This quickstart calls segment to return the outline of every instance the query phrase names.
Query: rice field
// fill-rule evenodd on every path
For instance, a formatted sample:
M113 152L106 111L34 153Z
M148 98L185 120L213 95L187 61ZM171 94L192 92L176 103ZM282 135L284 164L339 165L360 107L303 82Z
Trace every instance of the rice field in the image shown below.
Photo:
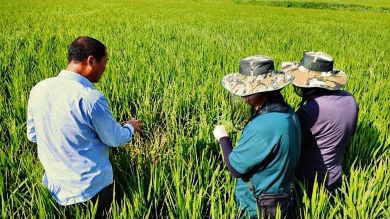
M38 81L55 76L66 67L67 45L78 36L87 35L99 39L107 46L110 60L103 78L96 86L109 100L111 109L119 122L134 116L142 120L148 133L147 139L136 136L127 146L111 149L111 159L114 170L115 185L121 198L112 205L111 213L113 218L233 218L237 210L234 200L234 181L225 168L219 146L212 136L213 126L228 118L231 112L227 94L220 84L221 76L238 71L239 59L250 55L261 54L273 57L279 69L282 61L299 60L305 50L315 50L327 52L335 58L335 68L343 69L350 77L346 89L354 95L360 107L358 127L345 155L342 196L330 197L320 186L310 199L306 196L297 201L295 210L301 218L390 218L390 85L390 0L337 0L311 1L300 0L288 1L188 1L172 0L166 1L146 0L74 1L32 0L10 1L0 0L0 212L1 218L90 218L94 215L93 205L82 209L77 207L59 208L41 183L43 169L37 156L37 146L26 139L26 110L29 91ZM290 85L283 92L288 102L296 108L299 100ZM360 5L355 11L351 5Z

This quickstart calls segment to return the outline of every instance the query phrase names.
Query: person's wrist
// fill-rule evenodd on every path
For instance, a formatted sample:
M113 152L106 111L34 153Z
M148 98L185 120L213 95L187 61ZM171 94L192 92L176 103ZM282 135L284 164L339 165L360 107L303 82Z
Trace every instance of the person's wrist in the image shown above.
M221 143L226 140L229 140L229 136L223 136L221 137L217 140Z
M227 137L229 136L225 133L220 133L215 136L218 141L220 141L222 138Z
M135 129L130 123L124 123L123 127L125 127L129 129L130 129L131 133L134 133Z

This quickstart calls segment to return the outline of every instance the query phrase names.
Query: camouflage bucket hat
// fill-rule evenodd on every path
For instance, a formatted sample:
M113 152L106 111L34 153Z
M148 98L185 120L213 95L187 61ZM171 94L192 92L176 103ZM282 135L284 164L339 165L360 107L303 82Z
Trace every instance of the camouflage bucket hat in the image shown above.
M348 78L346 74L342 71L333 69L333 58L329 55L325 53L321 52L315 52L311 51L309 52L305 52L303 57L299 63L286 62L282 63L282 70L291 75L294 76L293 84L298 87L311 88L322 88L330 90L338 90L342 88L346 85Z
M274 69L274 63L272 59L268 57L260 55L256 55L245 58L240 61L240 68L239 73L233 73L225 76L222 80L222 86L226 89L231 93L235 95L242 96L246 96L257 93L264 92L272 91L281 89L293 81L293 76L285 74L283 71L278 71Z

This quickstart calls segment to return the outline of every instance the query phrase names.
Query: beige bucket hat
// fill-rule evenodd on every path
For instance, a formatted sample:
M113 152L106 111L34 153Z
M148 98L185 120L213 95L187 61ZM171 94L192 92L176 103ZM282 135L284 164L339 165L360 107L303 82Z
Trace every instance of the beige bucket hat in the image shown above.
M330 90L338 90L342 88L346 85L348 78L345 72L339 70L333 69L333 65L334 61L332 57L328 54L321 52L310 51L304 53L304 57L301 59L300 63L284 62L282 64L282 70L288 74L294 76L293 86L294 85L298 87L309 88L322 88Z
M287 85L292 82L294 76L286 74L282 71L278 71L274 69L274 63L272 58L266 56L260 55L256 55L245 58L240 61L240 69L238 73L232 73L223 77L222 82L223 87L231 93L235 95L242 96L246 96L257 93L264 92L272 91L281 89Z

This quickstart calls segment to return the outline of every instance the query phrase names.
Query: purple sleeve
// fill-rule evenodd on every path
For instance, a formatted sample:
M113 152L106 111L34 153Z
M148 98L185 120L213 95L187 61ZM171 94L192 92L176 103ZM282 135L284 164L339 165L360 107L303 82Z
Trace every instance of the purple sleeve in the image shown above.
M356 117L354 121L354 125L353 130L351 136L353 136L356 132L358 119L359 107L356 102Z
M243 175L233 168L230 163L228 158L233 149L231 141L229 137L222 137L219 141L221 145L223 153L223 157L227 167L231 175L236 178L240 178L244 176Z

